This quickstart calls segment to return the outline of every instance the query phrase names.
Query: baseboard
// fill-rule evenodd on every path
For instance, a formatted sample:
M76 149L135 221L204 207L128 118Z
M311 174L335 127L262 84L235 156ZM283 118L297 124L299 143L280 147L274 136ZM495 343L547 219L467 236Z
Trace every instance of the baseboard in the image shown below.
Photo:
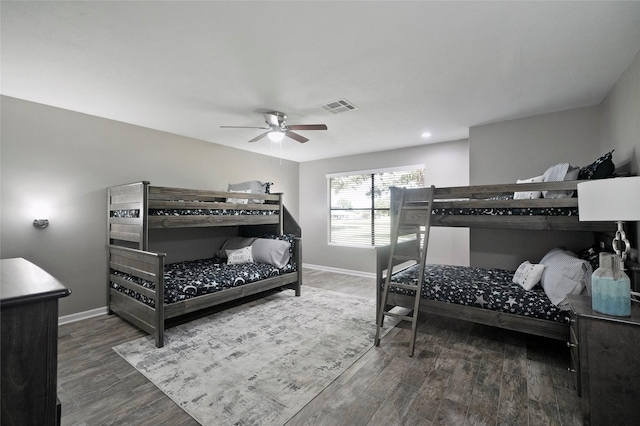
M319 265L304 263L303 268L338 273L363 277L370 278L376 278L376 273L371 273L360 271L350 270Z
M63 316L58 318L58 324L62 325L82 320L94 317L101 315L104 315L108 313L107 307L102 307L104 308L99 308L74 314Z

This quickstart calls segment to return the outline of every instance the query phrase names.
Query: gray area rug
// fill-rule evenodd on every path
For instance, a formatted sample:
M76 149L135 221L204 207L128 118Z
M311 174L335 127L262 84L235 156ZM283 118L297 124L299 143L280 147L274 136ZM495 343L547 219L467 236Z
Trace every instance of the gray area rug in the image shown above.
M331 291L304 286L301 297L295 297L293 291L285 291L165 330L165 347L157 349L150 335L112 348L202 425L283 425L368 350L372 346L375 329L375 302ZM392 321L385 321L386 330L393 326Z

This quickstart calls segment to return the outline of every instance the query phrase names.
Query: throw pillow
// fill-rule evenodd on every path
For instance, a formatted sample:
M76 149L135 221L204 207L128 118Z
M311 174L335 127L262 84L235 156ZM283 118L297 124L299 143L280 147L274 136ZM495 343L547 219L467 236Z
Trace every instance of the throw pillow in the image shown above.
M596 160L591 164L582 168L579 170L578 179L582 180L589 179L599 179L612 177L615 171L615 166L612 160L612 153L615 151L613 150L606 154Z
M268 194L269 192L271 183L263 183L259 181L250 181L236 184L228 184L228 191L232 192L235 191L242 191L247 193L262 194ZM259 204L263 204L265 200L259 199L249 199L249 203Z
M253 261L252 255L252 251L251 247L244 247L244 248L233 250L226 250L227 256L227 264L230 265L239 264L252 263Z
M527 191L523 192L514 192L514 199L534 199L541 198L541 191ZM545 176L541 175L536 177L522 180L517 180L517 184L528 183L542 182L544 177Z
M256 238L252 237L248 238L242 237L231 237L225 241L218 251L216 251L215 256L222 259L226 259L227 255L226 250L233 250L248 247L254 242Z
M280 269L287 265L290 259L290 254L289 249L291 245L289 242L277 239L263 238L258 238L251 245L253 258L255 262L265 263L270 264Z
M513 278L513 282L518 284L522 286L525 290L531 290L534 286L540 282L545 266L541 264L532 264L528 261L524 261L518 268L515 273Z
M249 200L248 198L227 198L226 202L228 203L241 204L248 204ZM251 190L230 190L227 192L238 193L247 193L245 194L251 193Z
M554 248L547 253L539 262L545 266L540 283L551 302L559 308L565 310L569 309L568 302L566 299L567 294L580 294L586 286L590 285L592 270L591 265L586 261L578 258L577 255L569 251L558 248Z
M570 166L569 163L559 163L547 169L543 175L543 182L558 182L568 180L575 180L577 177L579 172L579 168ZM554 191L542 191L543 198L571 198L575 191L552 190Z

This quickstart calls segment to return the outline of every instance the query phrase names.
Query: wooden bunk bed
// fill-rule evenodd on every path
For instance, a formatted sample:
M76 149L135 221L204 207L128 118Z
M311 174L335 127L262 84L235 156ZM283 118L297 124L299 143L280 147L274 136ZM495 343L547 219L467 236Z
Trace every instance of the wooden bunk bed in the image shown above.
M385 314L395 305L411 309L418 305L413 293L388 291L386 305L382 306L383 290L388 273L395 274L407 269L421 267L420 262L426 263L426 252L422 251L422 236L426 234L419 224L424 224L425 212L429 212L429 226L490 228L529 230L571 231L590 231L614 234L616 225L604 222L580 222L577 212L577 181L516 184L411 189L392 188L390 213L392 228L397 230L396 244L377 248L376 268L377 286L377 316L380 326ZM487 309L477 306L452 303L420 297L419 302L419 312L455 318L506 329L567 341L569 337L569 322L561 322ZM575 195L565 198L514 199L513 194L520 191L573 191ZM424 280L426 265L422 265L422 273L413 275L413 284ZM401 199L403 208L408 209L403 216L403 220L399 222L398 215ZM410 343L410 355L413 354L414 335ZM402 319L413 319L406 316Z
M302 282L301 259L301 229L282 203L282 194L261 194L198 190L152 186L146 181L108 188L108 313L115 313L153 336L157 347L164 346L165 320L273 289L294 289L296 297L300 295ZM287 268L272 272L273 276L170 303L165 303L165 262L166 254L149 251L149 232L155 229L213 227L237 227L237 235L245 237L258 237L268 235L272 238L288 239L291 244L291 257Z

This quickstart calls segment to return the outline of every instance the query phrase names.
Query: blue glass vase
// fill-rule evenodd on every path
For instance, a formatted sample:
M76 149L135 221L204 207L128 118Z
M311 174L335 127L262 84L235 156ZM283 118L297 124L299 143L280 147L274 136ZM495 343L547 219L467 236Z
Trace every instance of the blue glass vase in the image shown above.
M621 259L617 254L607 253L600 253L599 258L599 267L592 275L592 309L601 313L614 316L630 316L631 312L630 285L630 279L623 271L621 265Z

